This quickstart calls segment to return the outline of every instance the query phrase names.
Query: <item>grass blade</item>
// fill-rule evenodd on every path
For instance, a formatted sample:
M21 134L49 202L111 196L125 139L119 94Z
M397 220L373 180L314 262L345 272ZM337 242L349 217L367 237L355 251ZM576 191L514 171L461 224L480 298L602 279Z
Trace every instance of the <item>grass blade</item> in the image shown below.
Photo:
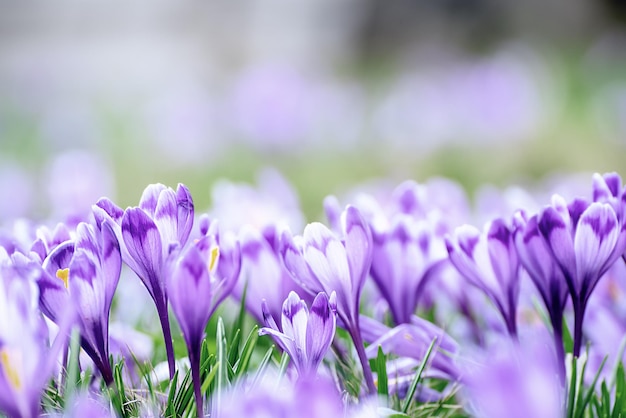
M217 363L216 367L218 368L217 375L217 382L216 391L215 406L218 411L221 410L222 395L228 383L228 366L229 368L227 353L227 344L223 320L220 316L218 319L216 339L217 349Z
M176 370L170 384L169 392L167 400L167 406L165 412L165 416L170 417L175 416L173 408L174 406L174 401L176 393L179 372L180 371Z
M413 398L418 385L421 379L422 374L431 355L433 349L435 345L437 338L435 337L430 344L424 357L417 370L415 378L412 382L408 392L406 396L402 411L406 415L410 405Z
M245 372L247 372L248 366L258 339L259 338L258 331L258 327L259 326L255 325L248 336L245 342L239 359L235 365L235 375L238 377L242 377Z
M585 396L581 401L577 407L578 410L577 417L581 418L584 416L585 410L595 392L595 387L602 371L608 356L605 356L599 367L597 372ZM584 375L580 378L583 379Z
M261 361L254 376L251 387L254 387L263 376L268 365L272 357L274 349L274 345L272 345L266 352Z
M568 396L567 417L572 418L574 417L574 410L576 398L577 386L577 367L578 357L572 357L571 368L571 376L570 380Z
M290 358L287 352L283 352L281 359L279 368L279 372L277 382L277 384L279 384L286 372L286 370L290 361Z
M383 397L387 400L389 395L388 388L388 380L386 364L386 357L383 351L381 346L379 344L377 356L374 369L375 369L377 373L378 394Z
M65 385L64 399L69 399L76 393L79 382L80 374L79 366L80 344L80 332L78 328L74 328L71 333L70 346L70 351L66 370L67 370Z

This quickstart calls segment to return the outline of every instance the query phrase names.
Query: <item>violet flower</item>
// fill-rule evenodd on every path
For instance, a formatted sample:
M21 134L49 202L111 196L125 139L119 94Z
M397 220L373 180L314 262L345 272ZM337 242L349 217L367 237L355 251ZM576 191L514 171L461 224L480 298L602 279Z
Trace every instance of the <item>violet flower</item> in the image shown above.
M215 236L208 235L178 252L173 252L168 262L167 288L172 308L177 319L187 346L195 394L198 416L203 416L203 406L201 390L200 369L201 347L205 328L211 316L217 307L230 293L239 276L240 268L240 250L237 242L233 240L223 240L219 243Z
M98 228L86 223L79 223L77 230L77 237L75 241L68 241L56 247L44 260L43 265L46 274L42 274L38 281L41 309L51 320L58 323L61 312L69 305L74 307L80 328L81 345L97 367L107 385L113 384L113 374L109 361L109 344L108 339L109 317L112 300L120 277L122 263L119 245L110 223L107 219Z
M364 336L365 340L370 343L366 350L368 358L376 358L379 346L385 354L392 353L399 356L416 360L417 364L422 361L432 340L437 340L429 361L430 369L450 380L456 380L459 375L455 361L455 357L459 351L459 345L442 329L430 322L413 315L410 322L401 324L393 328L388 327L371 318L361 316L362 327L368 329Z
M72 310L67 308L60 312L58 320L59 330L51 347L48 343L48 331L40 311L37 306L38 293L36 285L31 281L31 277L38 274L26 260L22 260L18 268L14 262L20 255L16 254L10 259L3 249L0 249L0 315L4 320L0 322L0 412L10 417L22 417L27 418L40 416L41 398L44 388L54 372L59 353L67 341L74 317Z
M623 223L626 216L626 209L624 202L626 199L626 187L622 186L621 177L616 173L609 173L602 175L595 173L593 176L593 202L609 203L614 209L619 220Z
M281 251L285 265L295 279L306 290L312 293L325 292L329 294L335 291L337 295L337 315L352 338L363 369L365 381L371 394L375 393L376 389L363 344L359 322L359 307L361 292L371 264L373 243L370 230L358 209L349 205L341 215L343 237L342 241L321 223L311 223L305 227L303 236L295 240L288 232L283 233L281 241Z
M470 284L482 290L496 306L502 317L511 336L517 336L516 312L519 289L519 263L513 240L512 232L502 219L497 219L486 225L482 233L475 227L467 225L457 228L453 237L445 239L451 262Z
M284 377L281 381L270 371L263 376L261 381L251 387L250 384L235 385L235 389L220 396L224 399L219 403L214 401L211 417L224 418L265 418L269 417L286 418L352 417L353 415L346 413L342 396L331 379L321 376L298 379L295 383Z
M319 366L330 346L335 335L336 321L336 295L334 291L329 298L326 293L321 292L315 297L309 313L306 303L293 290L283 304L281 327L277 326L276 322L267 309L267 304L263 301L263 308L266 327L259 329L259 335L271 335L281 348L288 353L294 363L300 378L308 378L316 375Z
M154 301L163 332L170 375L172 379L175 369L175 360L168 313L168 297L165 285L164 266L171 247L175 245L184 246L188 239L192 229L194 216L194 208L193 201L188 189L180 183L176 192L161 184L151 184L144 190L138 207L130 207L123 211L112 202L104 197L94 207L94 215L98 223L107 218L114 220L116 225L115 231L120 243L123 260L140 278Z
M602 276L624 252L626 245L625 226L611 204L596 202L591 203L577 198L568 205L560 196L553 196L552 205L542 210L538 218L538 228L563 274L572 300L574 313L574 342L573 355L579 357L582 344L582 324L589 297Z
M242 279L238 281L233 290L233 296L238 299L242 299L245 287L245 304L247 311L253 315L260 323L264 323L264 314L261 308L262 300L266 302L267 311L274 317L279 317L285 300L292 291L303 293L302 288L294 281L282 262L279 252L279 231L277 226L273 225L265 228L261 232L250 226L245 226L240 230L239 239L241 247L242 269ZM314 298L307 293L305 297L306 302L310 304Z
M73 235L75 235L65 223L58 223L52 230L44 226L37 228L36 233L36 238L32 244L30 249L31 257L36 259L41 264L50 252L59 245L67 241L71 240Z
M546 350L546 345L541 338L536 338L522 342L508 340L495 343L486 351L480 354L467 365L462 382L464 386L463 392L466 396L466 408L475 416L490 418L508 417L513 418L559 418L564 416L564 388L559 381L551 350Z
M547 310L553 331L553 336L559 369L559 374L563 383L565 378L565 353L562 339L563 333L563 315L568 295L568 288L561 269L553 258L549 247L542 235L538 225L538 215L534 215L527 221L523 212L518 212L514 219L515 226L514 239L520 262L527 272L538 291Z
M448 262L443 241L437 238L426 222L417 222L406 216L396 216L393 224L388 230L378 231L372 227L373 243L373 258L370 272L374 281L388 304L395 324L409 323L416 308L424 287L432 277L436 276Z

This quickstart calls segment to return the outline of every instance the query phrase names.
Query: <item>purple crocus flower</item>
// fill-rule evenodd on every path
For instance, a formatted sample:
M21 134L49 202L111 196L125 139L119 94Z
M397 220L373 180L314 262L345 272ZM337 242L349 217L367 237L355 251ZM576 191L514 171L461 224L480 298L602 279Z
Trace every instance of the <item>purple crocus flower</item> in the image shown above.
M109 361L109 346L108 341L109 317L112 300L120 277L122 263L119 245L110 221L106 220L98 228L86 223L79 223L75 241L68 241L56 247L46 258L43 263L44 272L38 280L41 309L51 320L58 323L61 312L69 305L74 307L80 327L81 345L97 367L107 385L113 383L113 375Z
M168 301L165 285L164 268L166 259L172 246L184 246L188 239L192 229L194 217L194 205L189 190L180 183L176 191L161 184L151 184L144 190L138 207L130 207L123 211L107 198L100 199L93 209L97 223L101 223L103 219L109 218L115 221L115 231L120 243L123 260L141 279L155 303L163 331L170 375L172 379L175 370L174 355L167 305Z
M73 313L70 308L59 313L59 330L51 347L48 343L48 333L42 316L37 304L38 295L37 288L31 280L31 276L37 276L39 268L26 260L17 260L19 253L10 258L3 249L0 249L0 315L4 320L0 322L0 412L10 417L38 417L40 413L41 396L55 369L58 355L68 339L69 331L73 323Z
M224 239L219 243L216 236L208 235L182 249L180 253L173 251L168 262L167 288L171 304L179 324L188 349L196 400L198 416L203 416L203 408L200 375L200 362L201 346L207 322L219 304L229 295L239 275L241 262L239 246L237 242L233 240Z
M499 418L503 417L520 418L534 417L539 418L558 418L564 416L564 388L559 381L551 350L546 350L546 345L541 337L534 336L531 340L519 342L509 340L496 342L488 350L477 355L467 365L462 382L467 403L466 408L476 416L488 418Z
M426 222L417 222L407 216L396 216L393 224L389 229L378 231L372 227L373 243L373 258L370 272L376 284L389 306L395 324L409 323L416 308L423 289L431 277L435 276L448 262L443 241L437 237Z
M214 412L210 415L219 418L265 418L269 417L286 418L352 417L346 413L342 396L331 379L321 376L298 379L295 383L285 378L279 381L273 373L269 372L262 377L262 381L251 387L245 383L236 386L230 393L222 394L223 401L220 403L214 402Z
M98 418L114 418L115 414L110 410L105 399L94 393L85 392L80 394L74 398L69 406L66 403L66 409L62 416L66 418L79 418L83 417Z
M626 199L626 187L622 186L621 177L616 173L609 173L602 175L595 173L593 176L593 191L592 195L594 203L595 202L609 203L614 208L615 212L622 223L624 223L624 219L626 216L626 209L624 202Z
M305 227L303 236L295 240L288 232L283 233L281 241L281 251L285 265L295 279L306 290L313 293L325 292L330 295L333 291L337 293L337 314L352 338L363 369L366 384L370 393L375 393L376 389L370 367L364 350L359 323L359 305L361 292L371 264L373 243L370 229L356 207L348 206L341 215L343 237L342 241L322 223L311 223Z
M329 298L326 293L321 292L315 297L309 313L306 303L293 290L283 304L281 327L279 328L267 308L267 304L263 301L263 308L266 326L259 331L260 335L270 334L283 350L287 352L294 363L300 378L310 377L315 375L320 364L331 344L335 334L336 320L336 295L334 291Z
M240 230L239 239L241 247L242 265L242 280L238 281L233 291L233 296L239 299L243 298L244 288L246 293L245 298L246 309L261 323L265 320L261 305L264 300L268 311L272 317L280 317L283 303L292 290L302 294L302 288L294 281L282 262L279 252L279 240L280 236L279 229L276 225L266 227L261 232L250 226L245 226ZM314 298L307 293L305 299L307 303L311 303Z
M52 230L44 226L37 228L36 233L36 239L32 244L30 250L31 255L41 263L54 248L63 243L72 239L73 231L64 223L58 223Z
M497 219L486 225L482 233L475 227L467 225L457 228L453 237L445 239L451 262L469 283L483 291L496 306L505 322L508 331L511 336L517 336L516 315L516 310L519 291L519 263L513 240L512 232L502 219Z
M431 369L446 378L454 380L459 374L454 360L459 350L458 344L442 329L423 319L413 315L410 323L404 323L391 328L371 318L361 316L362 325L369 330L364 335L365 340L371 344L365 349L369 358L376 357L379 346L386 354L391 353L399 356L414 359L418 363L422 361L431 342L436 339L435 349L432 353L429 364Z
M624 252L626 245L625 225L610 203L590 202L580 199L575 199L569 205L559 196L553 196L552 205L542 210L538 218L538 228L563 274L572 300L574 312L574 356L579 356L582 343L582 324L586 307L591 294L600 279L604 274Z
M538 225L538 214L527 220L524 212L518 212L514 219L515 226L514 239L520 262L527 272L538 291L548 312L553 331L553 335L560 376L563 382L565 378L565 356L562 338L563 332L563 315L568 295L567 285L561 269L550 253L550 249L542 235Z

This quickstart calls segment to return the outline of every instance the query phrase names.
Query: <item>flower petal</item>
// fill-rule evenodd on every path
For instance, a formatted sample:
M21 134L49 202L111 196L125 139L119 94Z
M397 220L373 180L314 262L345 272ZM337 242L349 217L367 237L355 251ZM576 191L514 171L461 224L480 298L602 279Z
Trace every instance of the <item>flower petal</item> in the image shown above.
M282 321L281 319L282 331L284 334L293 338L297 347L298 347L302 350L306 350L306 346L307 324L309 315L307 307L304 301L294 292L290 292L287 299L284 302L282 312ZM302 358L301 365L305 363L307 358Z
M284 264L294 280L305 290L312 294L319 292L324 290L323 286L315 276L306 262L302 253L302 247L295 242L290 232L286 230L281 234L280 245L280 253Z
M37 282L39 288L40 298L40 305L44 314L50 318L53 322L57 322L60 316L67 306L71 304L68 288L65 286L64 281L57 277L57 271L65 269L69 267L71 259L74 253L74 242L68 241L56 247L47 257L44 261L42 266L44 271Z
M131 259L125 261L142 280L153 298L162 290L163 285L161 281L161 270L163 263L163 252L161 238L158 230L154 222L143 209L135 207L126 210L122 220L122 235Z
M620 231L616 215L612 207L608 204L603 204L595 202L590 205L581 216L578 224L574 241L574 247L576 256L578 271L579 286L578 290L582 291L582 286L591 285L599 279L608 260L612 258L615 247Z
M314 371L316 370L329 348L335 335L336 321L336 293L332 294L330 300L326 294L322 292L317 295L314 300L309 315L306 333L306 349L308 360L308 366Z
M100 244L101 250L100 260L101 266L101 273L105 282L105 292L107 303L110 305L119 281L122 266L122 262L120 246L111 222L106 221L102 223L101 236L101 240Z
M154 216L157 206L160 195L162 191L167 189L166 185L160 184L149 184L144 190L140 199L139 206L142 209L151 216Z
M178 240L182 246L186 243L193 227L194 219L194 206L193 199L190 192L186 186L182 184L178 184L176 195L177 207L177 228Z
M505 290L512 288L517 288L518 270L519 266L517 254L512 239L511 231L502 219L496 219L490 223L487 238L487 245L491 267L502 289Z
M177 216L178 212L176 196L172 189L167 188L162 190L159 196L153 218L155 224L161 236L161 241L164 249L169 248L169 244L178 243L178 223Z
M348 206L342 215L345 226L345 250L350 270L352 285L352 289L361 289L364 283L371 265L373 248L372 237L369 227L361 215L358 209L352 206Z
M566 278L572 286L577 279L576 264L576 259L573 240L568 230L568 226L560 213L553 207L546 207L540 214L538 220L538 228L551 250L558 264L561 268Z
M212 285L205 256L194 244L185 249L177 259L167 278L167 290L171 306L177 318L186 341L190 347L194 347L201 342L202 334L212 312Z

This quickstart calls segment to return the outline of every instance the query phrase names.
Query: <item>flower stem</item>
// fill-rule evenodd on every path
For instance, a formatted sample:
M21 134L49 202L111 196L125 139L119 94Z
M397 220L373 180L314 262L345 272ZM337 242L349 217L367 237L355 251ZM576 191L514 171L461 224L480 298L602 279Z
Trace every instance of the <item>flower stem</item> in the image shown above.
M173 379L175 371L175 358L174 354L173 343L169 321L169 316L167 308L167 301L163 308L159 309L158 316L159 314L159 318L163 332L167 358L169 370L169 374L170 380Z
M197 417L199 418L203 416L203 402L201 390L200 361L200 345L196 344L193 348L189 346L189 358L191 370L194 389L194 394L196 402L197 413Z
M349 332L354 344L360 361L362 366L364 378L368 389L368 393L372 395L377 393L377 389L374 381L373 376L365 350L359 327L357 322L357 325L353 325L350 329Z
M562 333L563 335L563 322L562 313L560 314L551 314L551 322L553 329L553 335L556 353L557 369L559 376L560 383L563 385L565 384L566 375L565 364L565 356Z
M582 343L582 324L586 307L586 301L581 301L578 303L574 303L574 338L573 355L578 358L580 356L580 352Z

